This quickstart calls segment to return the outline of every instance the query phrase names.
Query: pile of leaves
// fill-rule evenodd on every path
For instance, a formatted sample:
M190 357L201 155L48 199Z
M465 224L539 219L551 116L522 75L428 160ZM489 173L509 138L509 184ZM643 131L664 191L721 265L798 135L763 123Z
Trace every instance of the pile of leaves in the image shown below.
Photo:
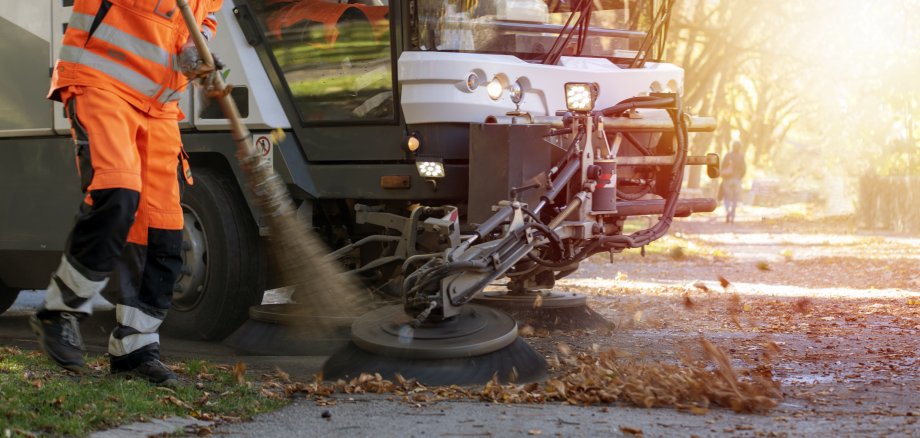
M702 414L712 405L726 407L738 412L753 412L764 411L776 406L783 397L779 384L773 380L767 366L746 374L745 378L731 366L731 360L727 353L704 339L700 339L704 360L693 360L687 352L680 363L643 362L619 356L615 350L608 350L593 354L584 353L572 354L565 348L559 348L563 358L554 358L552 365L567 370L558 378L550 379L542 384L500 386L492 382L479 393L482 398L496 402L528 402L561 401L574 405L608 404L621 402L643 407L674 407Z
M500 403L534 403L561 402L573 405L590 405L624 403L648 408L657 407L673 407L699 414L706 414L710 406L726 407L738 412L762 412L775 407L783 397L779 383L773 380L769 365L764 365L752 371L739 372L733 368L728 353L701 338L702 358L694 359L686 352L680 363L643 362L619 356L615 350L574 354L566 347L560 345L560 355L551 359L551 366L562 371L559 376L540 383L501 385L496 378L480 388L471 389L457 386L441 387L429 387L397 375L394 381L384 379L380 374L364 374L349 381L325 382L318 374L312 383L295 382L277 387L288 396L313 396L320 404L334 404L329 397L337 393L352 394L372 393L379 394L393 394L406 402L418 404L443 400L469 399Z

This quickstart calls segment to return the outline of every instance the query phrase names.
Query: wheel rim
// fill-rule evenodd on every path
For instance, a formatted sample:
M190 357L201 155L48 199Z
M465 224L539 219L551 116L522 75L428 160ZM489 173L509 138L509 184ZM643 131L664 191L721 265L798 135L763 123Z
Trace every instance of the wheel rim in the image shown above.
M208 281L208 245L207 234L198 213L186 204L182 204L184 219L184 226L182 232L182 266L179 277L175 285L172 306L176 310L188 310L196 307L203 297Z

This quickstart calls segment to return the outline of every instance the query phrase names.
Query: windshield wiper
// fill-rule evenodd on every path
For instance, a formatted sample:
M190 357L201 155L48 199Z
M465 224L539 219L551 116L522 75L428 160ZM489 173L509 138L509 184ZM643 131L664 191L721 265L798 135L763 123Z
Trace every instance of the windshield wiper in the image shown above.
M577 56L581 55L585 44L587 31L590 25L590 17L593 10L593 0L582 0L573 7L569 17L552 46L544 58L542 63L546 65L556 65L559 61L574 34L578 33L575 54ZM572 24L574 18L578 13L578 19Z

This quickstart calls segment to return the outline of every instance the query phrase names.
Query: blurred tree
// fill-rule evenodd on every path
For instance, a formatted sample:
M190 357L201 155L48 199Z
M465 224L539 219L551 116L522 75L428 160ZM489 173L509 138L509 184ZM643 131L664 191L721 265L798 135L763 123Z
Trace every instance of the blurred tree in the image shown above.
M719 122L716 132L712 134L696 134L693 139L691 153L700 154L710 151L723 152L727 150L735 131L740 132L744 150L753 147L758 161L767 156L770 146L785 136L792 124L788 118L795 100L784 87L770 84L774 72L763 58L773 45L768 11L777 10L775 2L764 0L751 0L743 2L695 0L682 2L674 13L669 47L671 58L686 70L684 102L695 113L716 117ZM688 183L689 187L699 187L701 168L690 168Z
M889 0L881 3L852 0L788 0L781 2L766 0L684 0L674 9L667 59L682 66L686 70L684 101L696 114L716 116L719 124L716 133L694 135L691 153L724 152L734 135L741 140L754 167L775 172L802 164L778 160L789 155L789 147L801 151L803 143L815 146L812 173L840 168L855 173L869 168L887 172L897 168L917 173L918 119L914 114L920 106L920 88L915 77L920 65L920 3L916 0ZM688 186L699 187L700 168L690 168Z

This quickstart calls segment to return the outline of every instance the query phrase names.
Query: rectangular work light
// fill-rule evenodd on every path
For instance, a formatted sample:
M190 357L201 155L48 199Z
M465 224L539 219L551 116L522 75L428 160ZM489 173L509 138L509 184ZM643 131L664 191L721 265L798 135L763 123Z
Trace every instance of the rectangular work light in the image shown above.
M569 111L580 112L589 112L593 110L599 91L599 86L595 83L579 83L571 82L565 84L566 106Z
M417 157L416 166L421 177L426 178L442 178L446 176L444 164L442 158L432 157Z

